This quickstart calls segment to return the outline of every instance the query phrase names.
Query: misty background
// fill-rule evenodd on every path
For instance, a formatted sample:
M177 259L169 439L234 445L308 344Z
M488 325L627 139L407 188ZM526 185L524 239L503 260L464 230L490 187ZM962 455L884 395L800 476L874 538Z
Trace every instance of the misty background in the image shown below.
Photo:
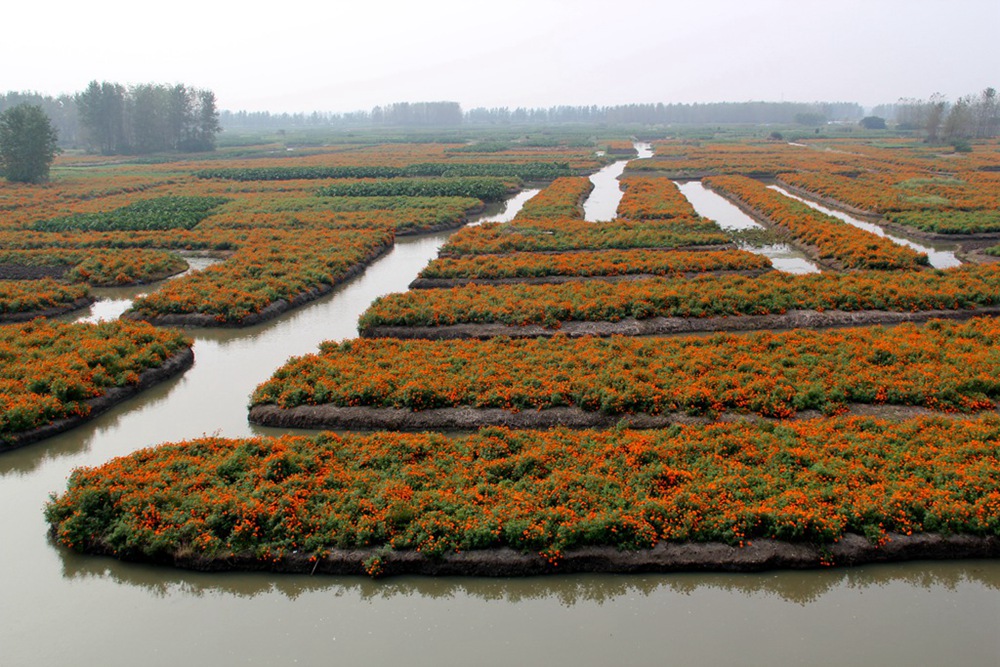
M841 0L835 3L785 0L605 1L508 0L502 3L474 3L451 0L342 2L196 2L189 0L152 4L105 0L81 3L56 0L46 3L17 3L5 9L6 34L0 45L4 66L0 91L34 92L53 97L83 91L92 79L132 85L153 82L214 90L220 110L348 114L400 102L455 101L466 111L478 108L535 108L762 101L775 102L853 102L868 108L905 98L924 99L938 93L951 101L992 84L999 56L995 33L1000 21L1000 4L994 0Z

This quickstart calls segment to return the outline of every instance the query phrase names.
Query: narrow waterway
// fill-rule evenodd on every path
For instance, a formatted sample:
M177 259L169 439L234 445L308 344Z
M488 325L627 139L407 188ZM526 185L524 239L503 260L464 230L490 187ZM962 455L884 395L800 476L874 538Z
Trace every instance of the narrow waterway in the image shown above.
M931 267L942 269L954 267L963 264L956 256L957 244L940 243L934 244L929 244L925 241L918 241L898 235L890 234L877 224L863 221L845 212L830 208L814 201L794 194L776 185L771 185L770 188L784 195L802 202L816 210L839 219L853 226L889 239L896 243L909 247L918 252L927 253Z
M681 191L690 202L699 215L716 221L722 229L735 231L765 228L723 197L703 186L700 181L677 182ZM743 243L743 249L768 257L776 270L797 274L813 273L821 271L804 253L786 244L774 244L762 246L751 246Z
M814 571L753 574L674 574L639 576L575 576L497 580L406 578L372 581L365 578L200 573L121 563L112 559L75 555L49 541L41 510L50 493L62 491L74 466L96 465L148 445L215 434L230 437L277 431L249 427L245 409L250 392L290 356L314 352L321 341L356 336L356 319L375 296L404 289L444 242L448 234L400 239L392 251L328 297L262 325L242 330L194 330L196 363L185 375L159 386L71 432L0 456L0 665L233 665L237 664L574 665L839 665L996 664L1000 654L1000 561L933 562Z
M589 177L595 187L584 202L584 220L593 222L613 220L617 214L617 209L623 194L620 188L619 178L624 172L629 160L622 160L609 164ZM652 157L653 152L651 144L638 142L634 144L638 157L633 159Z

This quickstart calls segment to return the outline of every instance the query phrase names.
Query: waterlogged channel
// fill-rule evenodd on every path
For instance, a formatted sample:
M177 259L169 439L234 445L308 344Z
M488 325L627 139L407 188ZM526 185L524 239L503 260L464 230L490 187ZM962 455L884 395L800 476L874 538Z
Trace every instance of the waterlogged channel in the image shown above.
M593 222L613 220L617 214L617 209L623 194L620 188L619 178L624 172L629 160L621 160L610 164L590 176L590 180L595 187L584 202L584 220ZM653 151L650 144L642 143L634 143L638 158L648 158L653 156Z
M700 181L677 182L678 187L695 209L699 215L715 220L723 230L733 230L764 229L761 225L726 199L702 185ZM821 271L805 254L786 244L773 244L760 247L746 246L746 250L769 257L775 269L789 273L798 274L813 273Z
M770 188L786 196L797 200L821 212L835 217L854 226L882 237L886 237L896 243L909 247L918 252L927 253L931 267L941 269L955 267L963 264L955 255L957 244L940 243L932 244L925 241L918 241L898 235L887 233L883 228L876 224L862 221L847 213L826 207L814 201L799 196L775 185L771 185Z
M365 272L322 300L257 327L237 330L194 330L196 363L186 374L159 386L72 432L0 456L0 662L4 665L166 665L237 664L574 665L903 665L934 664L995 665L1000 657L1000 563L993 561L933 562L814 571L753 574L679 574L640 576L577 576L499 580L404 578L376 581L358 577L316 577L261 574L207 574L151 567L74 554L49 541L41 510L49 494L62 490L73 467L98 464L148 445L215 434L230 437L279 432L249 426L245 407L251 390L290 356L313 352L322 340L354 337L357 318L375 296L403 289L445 241L447 234L404 239Z

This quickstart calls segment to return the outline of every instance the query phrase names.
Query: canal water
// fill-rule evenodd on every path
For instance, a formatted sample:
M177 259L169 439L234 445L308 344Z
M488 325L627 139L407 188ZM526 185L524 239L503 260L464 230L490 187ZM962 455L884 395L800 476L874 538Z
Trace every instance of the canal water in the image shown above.
M931 267L942 269L956 267L963 263L954 255L958 244L940 243L930 243L926 241L919 241L897 234L889 234L879 225L861 220L845 212L829 208L819 203L792 193L773 184L770 188L784 195L802 202L816 210L839 219L861 229L889 239L896 243L909 247L918 252L927 253Z
M851 665L996 664L1000 656L1000 564L996 561L926 562L847 569L749 574L580 575L499 580L407 578L373 581L359 577L316 577L242 573L208 574L122 563L109 558L76 555L50 542L41 511L50 493L62 491L73 467L94 465L157 443L217 434L228 438L280 431L249 426L246 418L249 393L290 356L313 352L322 340L355 337L357 316L379 295L404 289L448 237L442 234L400 239L392 251L328 297L259 326L240 330L194 330L196 363L185 375L160 385L71 432L0 456L0 663L4 665L393 665Z
M693 206L699 215L716 221L722 229L738 231L765 228L723 197L702 185L701 181L690 181L677 184L681 191ZM821 271L804 253L786 244L772 244L761 246L754 246L743 244L744 249L768 257L775 269L789 273L798 274L813 273Z
M629 160L622 160L611 163L589 177L595 187L584 202L584 220L593 222L613 220L617 214L617 208L623 194L620 188L619 178L624 172ZM648 158L653 156L653 150L651 145L647 143L634 143L638 158Z

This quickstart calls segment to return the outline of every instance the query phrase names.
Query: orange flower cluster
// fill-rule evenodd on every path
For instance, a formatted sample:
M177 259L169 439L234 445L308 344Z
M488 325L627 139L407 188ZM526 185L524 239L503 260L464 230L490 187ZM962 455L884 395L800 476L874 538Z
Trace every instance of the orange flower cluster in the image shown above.
M849 533L865 535L874 542L885 540L887 531L909 534L925 532L997 536L1000 532L1000 421L993 417L966 422L930 418L896 423L864 418L813 420L782 424L728 423L650 431L510 431L492 428L458 439L436 434L387 434L239 439L205 438L141 450L98 467L75 470L66 492L48 503L45 513L59 542L72 549L159 560L180 555L217 559L251 557L265 567L293 551L319 559L335 549L407 549L430 555L506 547L540 554L554 563L568 550L596 545L641 550L662 542L715 541L741 546L757 538L830 545Z
M1000 210L1000 173L963 172L955 176L942 176L922 171L896 171L887 173L862 173L852 178L824 173L780 174L780 180L789 184L847 204L861 210L881 214L902 211Z
M624 193L617 209L617 215L622 218L633 219L698 218L698 215L690 203L671 180L666 178L652 178L631 177L620 180Z
M118 321L94 324L67 324L38 319L23 325L0 327L0 441L59 419L90 414L87 400L102 395L109 388L138 383L140 373L147 369L159 367L166 359L193 342L176 331L159 330L145 324L131 324Z
M553 285L470 285L448 289L425 289L387 295L375 300L359 321L359 329L364 333L377 326L434 326L470 323L539 324L555 328L566 321L615 322L627 318L679 317L692 318L716 316L781 314L791 310L892 311L958 310L1000 305L1000 265L972 265L937 271L823 273L800 275L772 272L753 278L739 275L707 275L684 279L654 278L622 282L587 281Z
M595 186L587 177L562 177L556 179L532 198L525 202L521 210L517 215L517 219L554 219L558 218L573 219L584 219L583 202Z
M49 277L45 279L28 281L16 280L0 280L0 318L5 314L29 313L48 309L65 307L89 295L89 291L86 286L78 285L68 285L57 282Z
M691 246L728 244L730 240L712 221L688 219L637 221L623 220L595 223L572 219L531 219L502 223L490 223L464 228L452 235L440 252L442 257L465 255L498 254L521 252L594 250L650 248L676 248Z
M879 269L886 270L912 268L930 263L927 256L873 233L860 229L770 189L758 181L741 176L716 176L704 180L706 185L740 201L770 223L789 231L797 241L816 248L820 258L832 260L848 269Z
M370 229L319 229L295 231L257 229L244 233L243 246L228 260L169 283L149 295L136 299L129 313L141 319L149 319L172 314L210 314L218 324L236 324L280 300L293 301L327 286L335 285L347 278L356 267L365 265L393 244L393 229Z
M695 272L742 271L763 271L771 268L771 261L764 256L740 250L674 252L651 250L608 250L582 253L514 253L506 255L474 255L451 258L444 257L433 260L420 273L419 278L436 279L503 279L569 276L612 276L645 274L671 276Z
M37 249L0 251L0 274L12 267L44 267L62 270L61 278L73 282L84 282L95 286L128 285L151 282L184 271L188 266L186 261L173 252L147 249L119 249L112 251L90 250L73 250L61 248L47 248L42 250Z
M962 323L935 321L923 326L906 324L893 328L855 328L817 332L808 330L704 337L580 339L554 338L439 341L383 339L360 339L322 345L320 353L292 359L254 392L252 404L274 404L283 408L306 404L357 405L419 409L465 406L481 408L544 409L567 405L614 415L634 413L656 414L678 410L703 413L733 410L786 418L805 408L836 412L847 403L914 405L960 411L992 409L1000 393L1000 357L993 351L1000 342L1000 321L989 317Z

